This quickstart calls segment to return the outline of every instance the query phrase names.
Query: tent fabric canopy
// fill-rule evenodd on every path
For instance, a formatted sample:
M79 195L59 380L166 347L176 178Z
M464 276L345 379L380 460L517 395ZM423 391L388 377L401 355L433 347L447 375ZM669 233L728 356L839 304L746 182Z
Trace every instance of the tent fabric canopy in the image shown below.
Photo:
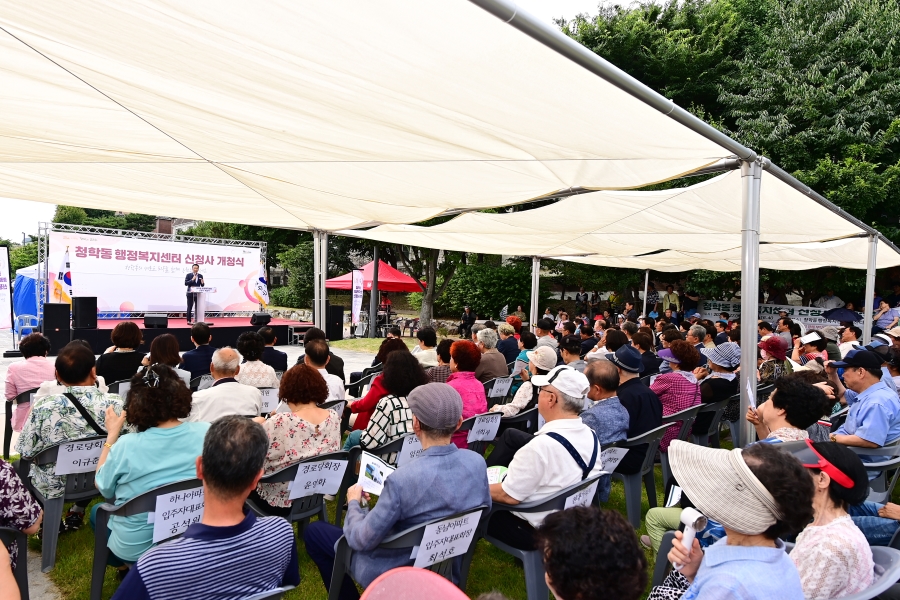
M741 172L731 171L689 187L655 191L599 191L568 197L556 203L531 210L500 214L468 213L436 226L383 225L370 230L343 233L380 241L451 250L497 254L542 256L598 265L677 271L698 268L722 271L740 270L742 217ZM867 264L868 241L863 229L764 171L760 186L760 258L762 267L791 270L833 265L861 269ZM890 246L879 241L878 268L900 265L900 255Z
M379 261L378 288L379 292L423 292L424 282L421 287L415 279L399 271L383 261ZM325 287L329 289L352 290L352 272L334 278L326 280ZM362 267L363 277L363 290L372 290L374 264L373 260Z
M594 189L633 188L678 177L731 156L731 152L625 92L466 0L343 0L339 2L200 0L193 2L86 0L75 10L64 0L30 3L0 0L0 196L96 208L290 228L334 230L367 224L417 222L453 209L504 206L579 186Z

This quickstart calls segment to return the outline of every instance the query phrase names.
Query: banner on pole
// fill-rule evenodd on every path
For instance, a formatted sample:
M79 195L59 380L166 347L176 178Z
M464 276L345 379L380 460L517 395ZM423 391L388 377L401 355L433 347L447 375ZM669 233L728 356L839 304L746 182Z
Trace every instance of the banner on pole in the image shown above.
M12 328L12 304L10 278L9 247L4 247L0 249L0 330L7 330Z
M830 320L821 316L826 309L814 307L787 305L762 304L758 306L758 319L764 320L774 324L778 319L782 310L787 312L787 316L793 321L802 323L809 330L819 329L829 326L840 326L839 322ZM703 318L715 321L720 319L719 315L723 312L728 313L730 320L741 316L741 302L707 301L700 301L699 311Z
M352 272L352 293L351 316L351 325L358 325L360 321L360 314L363 297L363 271L355 268Z

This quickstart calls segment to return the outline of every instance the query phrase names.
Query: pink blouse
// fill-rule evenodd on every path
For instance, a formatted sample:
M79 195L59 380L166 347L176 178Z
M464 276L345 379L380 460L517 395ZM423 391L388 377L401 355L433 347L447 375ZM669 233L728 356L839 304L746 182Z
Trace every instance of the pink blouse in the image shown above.
M456 389L462 398L463 409L462 416L464 420L476 415L487 412L487 401L483 383L476 379L474 372L460 371L451 374L446 383ZM468 432L458 432L452 435L452 443L461 449L467 449Z
M663 416L668 416L701 403L701 395L699 386L693 374L676 371L657 376L650 388L659 398L663 408ZM677 439L682 421L678 421L677 424L668 428L661 441L659 448L661 452L666 452L671 441Z

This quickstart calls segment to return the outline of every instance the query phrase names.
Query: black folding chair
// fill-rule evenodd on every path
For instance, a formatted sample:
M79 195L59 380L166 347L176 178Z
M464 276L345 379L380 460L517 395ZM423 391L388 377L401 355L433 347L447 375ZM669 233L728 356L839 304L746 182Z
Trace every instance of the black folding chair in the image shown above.
M33 402L34 394L38 391L38 387L23 392L19 394L12 400L6 400L6 417L4 433L3 450L3 457L6 461L9 459L13 427L12 417L15 406L22 403Z
M28 551L27 540L27 535L21 531L13 528L5 527L0 527L0 543L8 546L15 542L18 548L18 552L16 566L14 573L14 577L20 592L21 600L29 600L29 595L27 565L27 555Z

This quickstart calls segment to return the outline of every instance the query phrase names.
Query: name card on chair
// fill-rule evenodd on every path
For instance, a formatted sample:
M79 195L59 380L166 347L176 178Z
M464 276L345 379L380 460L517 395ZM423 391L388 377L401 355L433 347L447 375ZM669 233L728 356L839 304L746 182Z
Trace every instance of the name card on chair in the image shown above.
M494 383L490 393L490 398L505 397L509 391L513 381L513 377L506 377L504 378L497 378Z
M576 506L590 506L592 499L593 499L597 489L599 481L595 481L586 488L585 488L568 497L565 502L565 509L566 509Z
M480 511L430 524L426 528L419 546L413 547L413 555L409 558L415 558L414 566L418 568L424 568L453 557L465 554L471 544L480 520Z
M294 479L289 485L289 500L319 494L325 494L334 495L338 493L342 481L348 464L348 460L324 460L315 462L302 463L298 466L297 473Z
M618 465L629 451L629 448L611 447L601 451L601 462L603 470L612 473Z
M54 472L55 475L63 475L90 472L95 470L102 452L104 440L94 440L90 441L73 442L60 445Z
M421 442L417 436L413 434L404 437L403 449L397 454L397 466L398 468L418 457L423 451Z
M117 395L124 400L126 398L131 387L131 381L124 381L119 384L118 389Z
M476 418L474 424L468 433L467 442L470 443L477 441L493 441L497 435L502 417L502 413L490 413L492 414L481 415Z
M192 524L199 523L202 517L205 503L203 490L202 486L194 488L157 496L155 512L148 514L148 523L153 522L153 542L156 543L181 534Z
M261 400L262 400L261 411L263 413L269 413L274 412L278 404L278 388L260 388Z

